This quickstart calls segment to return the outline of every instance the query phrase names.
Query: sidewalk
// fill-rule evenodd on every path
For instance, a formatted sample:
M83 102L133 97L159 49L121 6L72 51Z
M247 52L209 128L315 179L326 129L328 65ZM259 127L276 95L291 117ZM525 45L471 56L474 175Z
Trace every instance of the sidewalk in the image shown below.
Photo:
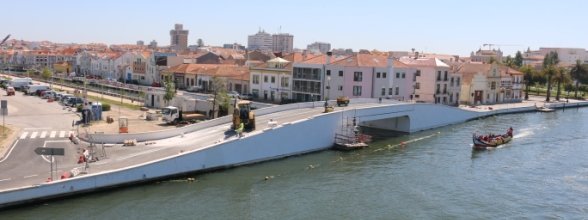
M556 103L568 103L572 104L577 103L584 102L583 100L567 99L560 99L560 101L555 101L554 96L551 102L545 102L545 96L535 96L529 95L529 100L524 100L519 103L505 103L497 104L479 105L475 106L461 105L458 107L460 108L471 111L483 112L502 109L514 108L525 107L529 107L533 106L540 107L551 104Z

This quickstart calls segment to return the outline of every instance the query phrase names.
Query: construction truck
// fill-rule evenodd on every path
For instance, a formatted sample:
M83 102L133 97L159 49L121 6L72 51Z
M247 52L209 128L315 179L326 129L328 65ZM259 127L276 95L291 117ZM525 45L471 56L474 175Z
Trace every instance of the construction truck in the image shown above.
M349 97L345 96L339 96L336 101L337 101L337 106L348 106L348 105L350 101L349 102Z
M251 131L255 130L255 115L253 111L251 109L251 102L252 101L235 99L232 124L231 129L235 130L240 127L240 124L243 123L245 127L243 127L245 131Z
M190 123L196 122L196 120L203 120L207 117L205 115L193 112L184 112L173 106L167 106L169 107L164 107L162 110L162 115L163 121L164 121L169 124L173 124Z

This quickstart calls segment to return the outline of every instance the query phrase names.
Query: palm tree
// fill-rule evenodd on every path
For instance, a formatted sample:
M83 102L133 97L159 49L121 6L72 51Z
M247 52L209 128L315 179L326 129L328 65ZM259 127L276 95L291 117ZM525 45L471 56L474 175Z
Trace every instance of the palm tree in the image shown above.
M535 74L535 69L529 65L525 65L519 70L524 73L525 91L525 100L528 100L529 98L529 92L531 83L533 83L534 82L533 77Z
M570 80L569 74L567 69L563 67L556 67L555 70L555 74L553 79L556 80L557 84L556 100L560 101L561 89L561 84L563 83L565 84L569 82Z
M578 93L579 83L582 81L584 84L588 79L588 69L587 69L581 64L580 60L577 60L575 65L571 68L570 73L571 78L575 81L575 88L574 97L578 99Z
M551 93L551 85L553 77L556 73L556 71L557 71L555 67L551 65L550 65L543 69L543 73L546 78L547 87L546 102L548 102L550 101Z

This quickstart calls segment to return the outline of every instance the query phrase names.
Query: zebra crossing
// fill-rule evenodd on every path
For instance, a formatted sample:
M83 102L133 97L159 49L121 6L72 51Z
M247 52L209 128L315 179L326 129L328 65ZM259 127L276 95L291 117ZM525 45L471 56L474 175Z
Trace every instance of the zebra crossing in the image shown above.
M57 131L53 130L55 131L25 131L21 133L19 139L34 139L38 138L40 139L44 139L51 138L49 139L56 138L68 138L72 133L75 137L75 132L73 131L68 131L60 130L62 131Z

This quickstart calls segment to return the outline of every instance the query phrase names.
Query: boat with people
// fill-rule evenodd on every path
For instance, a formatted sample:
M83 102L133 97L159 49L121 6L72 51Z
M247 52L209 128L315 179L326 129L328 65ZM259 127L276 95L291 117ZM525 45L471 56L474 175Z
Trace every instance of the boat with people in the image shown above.
M513 131L512 127L510 127L505 134L499 135L490 134L486 135L479 135L473 134L473 144L472 148L475 150L485 150L489 148L495 148L501 145L508 143L512 140L513 136Z

